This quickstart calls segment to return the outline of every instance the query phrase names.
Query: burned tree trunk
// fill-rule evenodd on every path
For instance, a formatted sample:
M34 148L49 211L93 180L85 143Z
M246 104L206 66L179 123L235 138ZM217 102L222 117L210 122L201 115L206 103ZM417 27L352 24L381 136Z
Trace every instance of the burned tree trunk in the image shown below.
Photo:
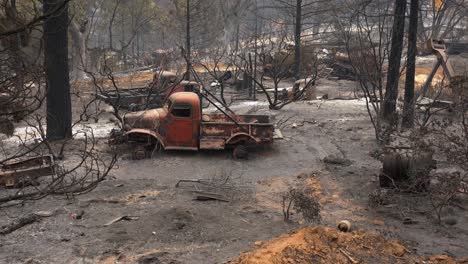
M14 92L15 97L20 97L23 93L24 87L24 71L22 66L23 64L21 57L20 51L21 45L21 41L20 34L19 33L11 35L7 39L7 46L10 59L8 61L12 70L13 70L15 74L14 83ZM12 27L14 28L21 24L18 17L18 12L16 4L16 0L11 0L4 6L6 7L5 11L8 19L10 19Z
M294 77L296 81L299 80L300 76L301 58L301 42L302 20L302 0L296 0L296 4L295 25L295 34L294 38L295 44L294 68Z
M49 16L44 22L45 66L46 77L47 117L47 138L53 140L65 139L71 137L71 125L72 119L68 59L68 40L67 36L68 28L68 0L44 0L44 14L54 14Z
M408 35L408 41L407 64L406 72L405 91L404 101L403 118L403 127L410 128L414 126L414 99L415 77L416 62L417 42L418 17L419 11L419 0L411 0L410 11L410 17Z
M403 45L404 32L405 20L406 0L395 0L395 4L394 19L392 37L390 55L389 53L388 71L386 89L383 111L383 117L391 122L394 118L394 115L396 111L396 103L398 95L398 89L400 73L400 67Z
M187 0L186 3L186 62L187 60L186 71L185 80L190 80L191 60L191 31L190 33L191 26L190 19L191 21L190 10L190 0Z

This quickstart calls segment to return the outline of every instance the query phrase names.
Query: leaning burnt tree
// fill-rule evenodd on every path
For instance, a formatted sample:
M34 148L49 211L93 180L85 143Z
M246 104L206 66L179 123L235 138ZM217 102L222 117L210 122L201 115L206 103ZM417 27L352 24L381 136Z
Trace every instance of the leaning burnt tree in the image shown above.
M49 14L53 13L57 15L48 17L44 22L44 48L46 81L47 113L47 138L50 140L60 140L72 137L72 127L71 129L72 118L69 77L68 56L68 4L68 0L44 0L44 13Z

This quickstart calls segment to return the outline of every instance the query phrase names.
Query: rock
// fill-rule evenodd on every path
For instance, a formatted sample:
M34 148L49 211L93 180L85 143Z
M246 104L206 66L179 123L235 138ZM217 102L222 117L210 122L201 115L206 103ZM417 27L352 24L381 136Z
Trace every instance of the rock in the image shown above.
M352 163L353 162L347 159L338 157L331 155L329 155L323 159L323 162L329 164L345 166L350 166Z
M36 211L38 212L34 212L34 215L41 217L49 217L53 215L55 213L51 211Z
M180 230L181 230L187 225L185 223L181 222L176 222L175 225L176 228Z
M137 260L137 264L160 264L164 263L171 264L176 264L181 263L178 261L170 258L168 252L150 252L152 253L147 253L139 256Z
M261 241L257 241L253 244L256 246L260 246L263 245L263 242Z
M156 253L154 254L143 256L138 259L138 263L141 264L155 264L164 263L160 260L161 254L162 253Z
M446 218L444 221L445 224L448 225L452 226L457 224L458 223L457 219L450 217L451 218Z
M292 126L292 128L297 128L297 124L295 123L293 123Z

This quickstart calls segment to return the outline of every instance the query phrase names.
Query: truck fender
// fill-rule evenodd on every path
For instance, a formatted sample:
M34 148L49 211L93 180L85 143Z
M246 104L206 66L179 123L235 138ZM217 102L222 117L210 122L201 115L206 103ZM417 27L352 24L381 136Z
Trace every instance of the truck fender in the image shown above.
M241 142L245 142L260 143L255 138L250 135L246 133L237 133L233 135L228 139L226 141L226 145L235 145Z
M147 141L151 141L151 143L158 143L162 146L163 150L165 147L164 142L160 134L150 129L132 129L125 133L128 139L134 139L138 141L144 142Z

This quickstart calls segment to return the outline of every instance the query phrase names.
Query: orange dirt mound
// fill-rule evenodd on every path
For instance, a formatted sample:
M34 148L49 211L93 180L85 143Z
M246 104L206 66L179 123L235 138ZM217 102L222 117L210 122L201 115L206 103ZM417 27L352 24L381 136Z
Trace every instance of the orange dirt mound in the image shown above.
M349 233L343 233L331 228L323 227L307 227L298 230L290 234L286 234L264 243L257 242L258 248L242 254L239 258L229 261L230 264L254 264L289 263L293 264L300 263L410 263L441 263L439 264L466 263L462 260L455 260L446 256L437 256L429 258L424 258L414 255L397 241L389 241L378 235L373 233L360 230Z

